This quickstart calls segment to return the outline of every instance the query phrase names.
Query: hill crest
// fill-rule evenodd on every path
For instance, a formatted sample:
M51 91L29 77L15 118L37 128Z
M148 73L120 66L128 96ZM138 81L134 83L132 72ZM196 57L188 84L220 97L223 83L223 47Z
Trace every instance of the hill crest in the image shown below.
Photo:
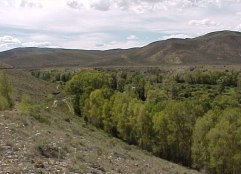
M154 42L143 47L127 49L115 49L102 51L98 50L83 50L67 49L35 48L16 48L8 51L0 52L0 61L16 68L32 68L55 67L66 67L70 66L81 67L110 66L150 66L173 65L234 65L241 64L241 33L232 31L220 31L209 33L205 35L190 39L179 39L175 38Z

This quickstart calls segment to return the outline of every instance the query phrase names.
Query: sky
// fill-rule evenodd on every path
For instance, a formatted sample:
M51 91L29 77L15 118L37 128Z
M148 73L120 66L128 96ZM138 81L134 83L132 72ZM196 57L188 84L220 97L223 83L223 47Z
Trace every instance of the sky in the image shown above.
M18 47L44 47L57 48L102 50L118 48L123 48L140 47L148 44L154 41L172 38L193 38L210 32L224 30L241 31L241 0L0 0L0 51L3 51Z

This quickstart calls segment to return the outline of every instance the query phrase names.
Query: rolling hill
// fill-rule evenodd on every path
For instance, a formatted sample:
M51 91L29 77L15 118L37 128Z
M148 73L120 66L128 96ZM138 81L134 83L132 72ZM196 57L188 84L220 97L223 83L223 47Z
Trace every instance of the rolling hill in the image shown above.
M174 39L176 38L155 42L143 47L127 49L116 49L103 51L93 50L79 50L61 49L39 48L18 48L6 51L0 53L0 59L3 63L8 64L16 68L31 68L54 67L61 67L72 66L83 67L106 66L150 66L173 65L234 65L241 64L241 33L232 31L220 31L207 34L206 35L191 39Z

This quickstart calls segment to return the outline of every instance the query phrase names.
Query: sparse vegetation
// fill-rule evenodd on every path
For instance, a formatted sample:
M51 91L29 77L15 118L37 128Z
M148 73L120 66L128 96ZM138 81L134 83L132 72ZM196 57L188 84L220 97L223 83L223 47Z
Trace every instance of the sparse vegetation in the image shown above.
M72 50L64 49L34 48L19 48L0 53L0 58L2 62L19 68L31 68L78 67L121 67L125 66L129 67L136 66L158 66L179 65L234 65L241 64L240 55L241 43L240 45L241 36L240 32L226 31L222 31L218 32L215 32L195 38L189 39L171 39L163 41L158 41L140 48L130 49L121 49L101 51L95 50ZM49 78L49 74L45 74L42 78Z
M11 97L12 92L12 88L5 74L1 72L0 73L0 111L2 110L9 109L13 107L13 101Z
M66 154L68 151L67 147L62 147L61 145L50 143L42 142L44 143L39 144L37 148L40 154L45 157L48 158L54 158L59 160L63 160L65 158Z
M35 104L31 101L27 95L23 95L19 104L19 107L20 113L24 114L35 115L33 114L38 114L38 111L39 113L41 109L45 109L44 106L45 105Z

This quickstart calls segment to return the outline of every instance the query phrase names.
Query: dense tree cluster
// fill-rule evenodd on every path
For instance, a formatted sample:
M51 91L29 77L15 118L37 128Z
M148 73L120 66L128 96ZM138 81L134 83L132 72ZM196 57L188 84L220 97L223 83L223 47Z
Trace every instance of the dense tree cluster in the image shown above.
M31 76L32 75L40 79L53 82L62 82L64 83L70 80L71 78L71 73L63 70L32 70L31 72Z
M151 152L159 157L212 173L221 174L234 174L241 173L241 110L240 106L241 102L241 83L239 73L234 71L196 71L179 74L160 74L158 71L145 73L132 72L118 72L113 70L108 72L94 71L82 71L76 74L66 85L66 90L72 98L72 102L76 113L81 116L89 123L131 144L136 145Z

